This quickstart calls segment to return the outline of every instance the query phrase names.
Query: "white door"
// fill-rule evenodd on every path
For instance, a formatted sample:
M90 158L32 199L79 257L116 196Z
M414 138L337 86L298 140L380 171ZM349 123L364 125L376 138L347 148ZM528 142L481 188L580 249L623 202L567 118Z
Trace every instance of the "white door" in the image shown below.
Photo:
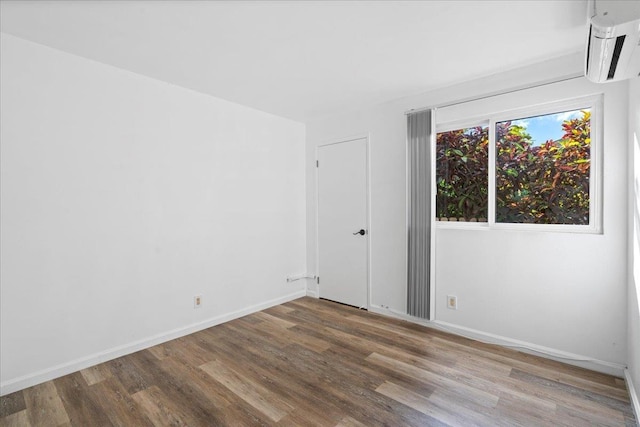
M319 297L359 307L367 307L368 286L367 281L368 240L367 219L367 149L366 138L337 143L318 147L318 249Z

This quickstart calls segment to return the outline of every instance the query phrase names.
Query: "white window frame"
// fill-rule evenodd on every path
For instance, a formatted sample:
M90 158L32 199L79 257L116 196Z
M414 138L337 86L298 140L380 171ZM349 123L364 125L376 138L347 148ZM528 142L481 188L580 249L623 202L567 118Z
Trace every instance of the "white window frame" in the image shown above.
M488 223L458 222L449 222L435 221L436 227L440 229L502 230L560 232L602 234L602 169L603 111L603 94L594 95L546 103L522 108L506 110L475 117L467 120L436 124L436 133L476 126L484 126L487 122L489 126L488 181ZM495 218L496 210L496 154L495 127L496 123L511 120L517 120L521 118L532 117L588 108L591 110L591 133L589 191L589 225L560 224L497 223ZM434 182L434 202L438 184ZM436 164L434 155L433 160L433 168L435 172Z

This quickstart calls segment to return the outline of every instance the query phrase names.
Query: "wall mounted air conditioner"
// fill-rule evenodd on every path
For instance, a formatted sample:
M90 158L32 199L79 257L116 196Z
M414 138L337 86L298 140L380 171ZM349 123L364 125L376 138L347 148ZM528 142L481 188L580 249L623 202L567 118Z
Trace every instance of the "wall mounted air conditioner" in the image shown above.
M586 51L585 74L588 79L594 82L600 83L616 81L640 76L640 19L628 20L622 23L620 18L616 22L615 17L605 11L592 17L589 24L589 32Z

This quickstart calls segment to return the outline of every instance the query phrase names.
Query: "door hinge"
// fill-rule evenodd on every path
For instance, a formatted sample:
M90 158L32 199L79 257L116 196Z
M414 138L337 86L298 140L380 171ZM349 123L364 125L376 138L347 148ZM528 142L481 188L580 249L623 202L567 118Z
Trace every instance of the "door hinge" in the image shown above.
M316 160L316 167L319 167L319 160Z
M318 277L320 276L316 277L317 283L318 285L320 282L320 278Z

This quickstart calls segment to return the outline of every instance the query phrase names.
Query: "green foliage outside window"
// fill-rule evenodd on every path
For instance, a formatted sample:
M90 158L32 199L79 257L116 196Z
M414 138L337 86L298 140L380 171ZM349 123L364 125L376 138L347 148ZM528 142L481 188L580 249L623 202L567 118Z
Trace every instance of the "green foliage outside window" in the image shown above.
M581 111L581 117L566 120L562 123L563 135L558 141L549 140L540 145L534 146L530 135L520 126L507 122L496 123L496 222L511 223L556 224L570 224L589 225L589 189L590 167L590 111Z
M589 110L582 110L562 122L562 137L536 144L526 127L519 125L517 120L496 123L496 223L560 224L589 225L589 195L591 132L591 114ZM458 218L466 221L487 219L488 193L488 129L484 127L469 128L439 133L437 137L436 156L437 193L436 198L436 214L438 218Z
M436 203L436 214L438 218L458 218L486 220L488 213L488 127L477 127L449 131L437 134L436 155L437 186Z

